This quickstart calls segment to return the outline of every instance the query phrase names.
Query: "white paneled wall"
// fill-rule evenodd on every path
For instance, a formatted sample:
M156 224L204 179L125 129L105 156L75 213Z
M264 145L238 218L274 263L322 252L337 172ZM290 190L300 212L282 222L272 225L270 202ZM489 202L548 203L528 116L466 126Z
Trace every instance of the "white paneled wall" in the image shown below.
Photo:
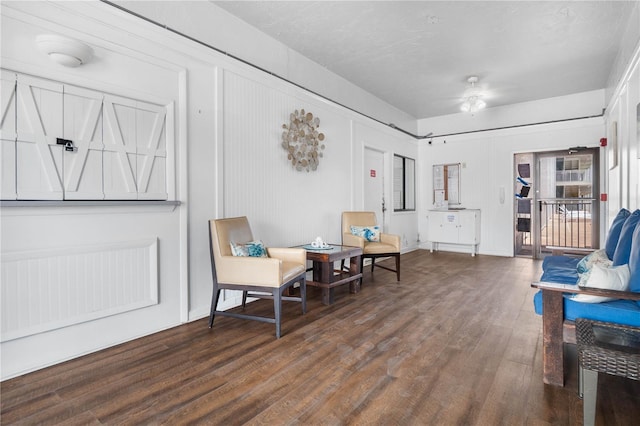
M507 129L477 132L460 135L434 138L432 144L423 146L420 156L422 182L427 191L433 188L432 166L435 164L462 163L460 180L462 206L482 210L480 249L481 254L504 256L513 256L513 198L512 189L515 178L513 172L513 162L514 154L523 152L564 150L571 146L597 147L604 130L602 117L588 119ZM427 212L432 206L432 198L423 190L421 199L420 232L423 249L429 247L428 223L426 217ZM505 202L500 202L501 188L505 188L507 196ZM445 250L458 250L453 245ZM491 109L486 109L487 114L492 113Z
M1 276L1 336L3 342L152 305L158 303L157 239L102 245L2 253Z
M616 157L614 162L605 161L605 167L609 189L609 201L608 206L609 220L613 219L621 207L633 210L640 208L640 45L638 45L628 67L616 89L606 112L606 133L608 141L607 152L608 158Z
M226 217L247 216L251 223L254 236L261 239L268 245L281 245L288 246L307 243L320 234L325 240L339 242L340 212L350 207L350 192L345 183L349 182L352 171L348 154L350 143L350 120L332 108L307 98L301 92L299 97L294 97L271 86L231 72L224 73L224 196L224 213ZM287 159L287 153L281 146L282 124L289 123L289 114L296 110L304 109L320 119L319 130L325 134L325 148L317 170L312 172L296 171Z

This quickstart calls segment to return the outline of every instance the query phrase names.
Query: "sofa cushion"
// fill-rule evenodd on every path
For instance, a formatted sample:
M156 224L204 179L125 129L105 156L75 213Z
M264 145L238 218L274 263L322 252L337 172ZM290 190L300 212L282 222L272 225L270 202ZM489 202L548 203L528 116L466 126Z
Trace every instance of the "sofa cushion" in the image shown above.
M613 257L619 238L621 229L626 219L631 213L628 209L622 208L618 213L614 219L611 225L608 233L606 238L605 247L606 252L609 259L613 259Z
M632 240L632 244L629 259L630 279L629 290L635 292L640 292L640 225L635 228ZM640 305L640 301L637 301L639 305Z
M618 266L609 268L598 265L594 265L589 273L589 277L586 282L585 287L623 291L628 291L630 274L628 264ZM611 300L615 300L615 298L604 297L584 294L578 294L573 297L573 301L578 301L586 303L599 303Z
M580 259L563 256L548 256L544 258L542 267L544 271L539 281L567 284L576 284L579 278L577 270L577 265L580 261Z
M619 239L613 257L613 266L628 264L630 255L633 236L636 226L640 221L640 209L637 209L626 219L621 229Z
M543 260L542 267L543 271L546 271L552 269L558 270L559 269L576 270L577 266L581 259L577 258L559 255L554 255L550 256L546 256Z
M571 299L570 295L564 295L564 309L565 319L574 321L578 318L585 318L599 321L610 322L633 326L640 327L640 306L633 301L629 300L617 300L595 304L584 303L575 301ZM542 291L538 291L534 297L534 307L537 314L542 315Z

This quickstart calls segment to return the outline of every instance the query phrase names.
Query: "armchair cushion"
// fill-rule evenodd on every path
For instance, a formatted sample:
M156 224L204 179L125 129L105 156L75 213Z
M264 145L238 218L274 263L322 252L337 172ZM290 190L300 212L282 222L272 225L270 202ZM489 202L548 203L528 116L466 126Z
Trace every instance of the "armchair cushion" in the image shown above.
M385 254L399 252L399 251L394 245L378 242L370 242L365 245L364 250L364 254Z
M236 243L232 241L230 243L231 250L233 256L246 257L268 257L267 252L261 240L257 240L244 243Z
M363 226L351 225L350 228L352 234L361 237L370 242L380 242L380 226Z

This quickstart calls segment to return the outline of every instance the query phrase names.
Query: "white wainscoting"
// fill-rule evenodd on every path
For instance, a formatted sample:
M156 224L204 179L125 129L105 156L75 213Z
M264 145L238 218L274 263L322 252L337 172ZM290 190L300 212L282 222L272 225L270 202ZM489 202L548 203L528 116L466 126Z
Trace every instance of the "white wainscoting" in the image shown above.
M64 247L44 250L3 253L1 259L1 341L7 341L152 305L158 304L158 238L88 246Z

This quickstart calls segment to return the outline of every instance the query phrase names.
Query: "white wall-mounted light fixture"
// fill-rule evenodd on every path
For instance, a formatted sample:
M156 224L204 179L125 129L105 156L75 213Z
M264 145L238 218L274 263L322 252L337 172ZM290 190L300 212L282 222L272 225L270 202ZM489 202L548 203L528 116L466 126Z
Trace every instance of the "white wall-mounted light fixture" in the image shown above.
M88 62L91 58L93 54L93 50L87 45L79 41L63 36L51 34L44 34L36 36L36 43L39 50L48 55L49 58L55 62L67 67L77 67Z
M461 111L474 113L481 109L486 108L486 102L482 98L482 94L480 90L476 85L478 81L478 76L472 76L467 79L470 86L465 93L464 97L464 101L461 107Z

